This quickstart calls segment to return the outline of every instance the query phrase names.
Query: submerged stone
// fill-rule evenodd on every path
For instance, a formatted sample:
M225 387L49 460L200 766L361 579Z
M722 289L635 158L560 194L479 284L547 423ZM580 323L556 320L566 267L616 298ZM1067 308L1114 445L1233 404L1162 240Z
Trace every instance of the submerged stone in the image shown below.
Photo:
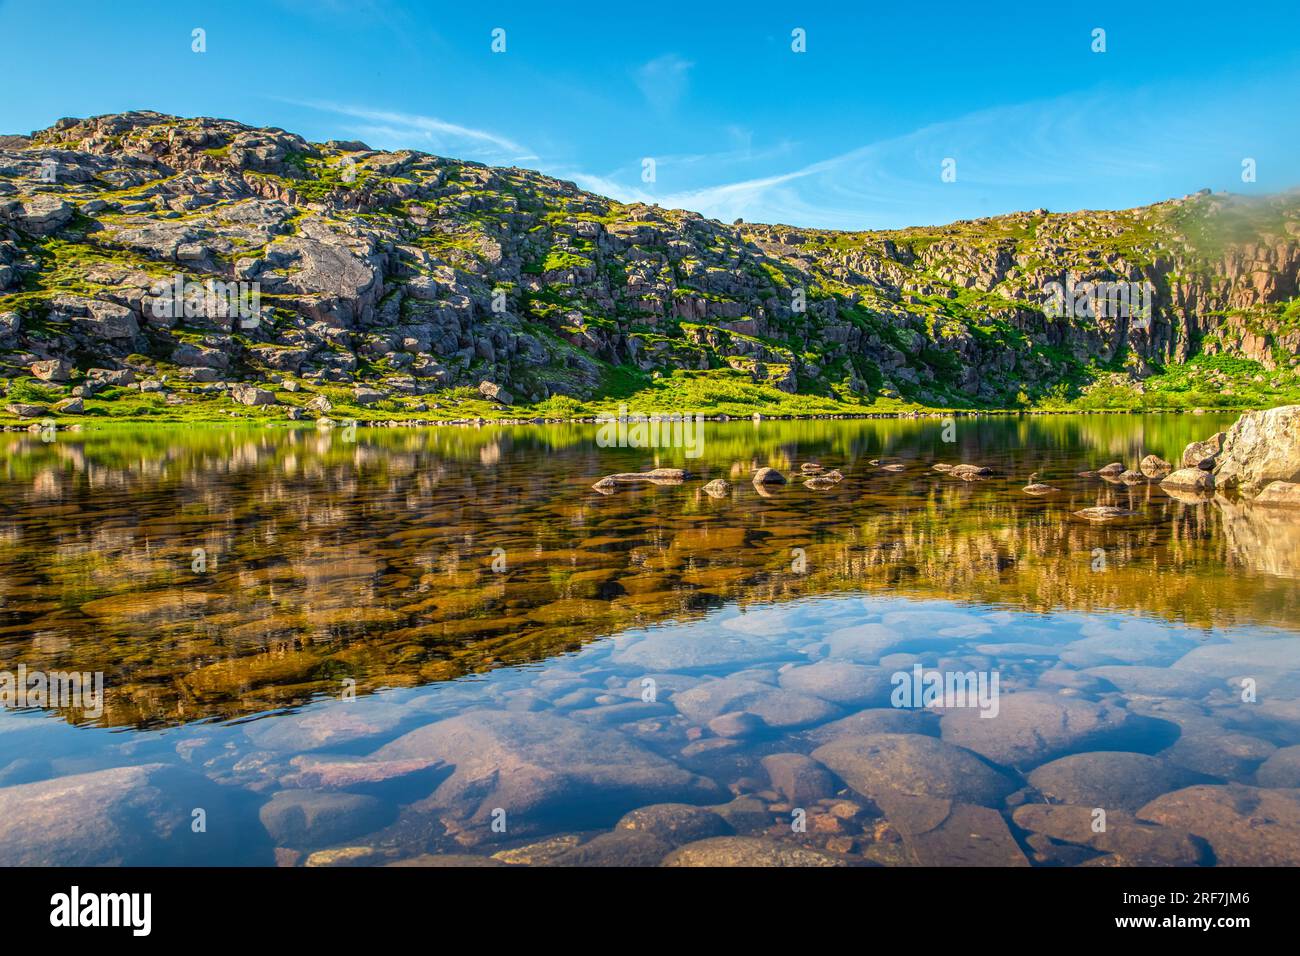
M275 793L259 812L261 822L277 845L294 847L317 846L344 841L378 829L391 820L395 810L374 797L320 790L286 790Z
M1272 753L1256 771L1256 779L1260 786L1274 788L1300 788L1300 744L1279 749Z
M785 799L797 807L805 807L819 800L831 797L834 793L833 779L825 767L815 759L799 753L781 753L765 756L761 761L774 789Z
M1105 665L1086 669L1085 674L1102 679L1125 693L1134 694L1200 699L1217 687L1222 686L1222 682L1190 673L1163 667L1132 665Z
M1212 849L1218 864L1229 866L1300 866L1300 789L1265 789L1236 784L1195 786L1160 796L1139 810L1138 817L1186 830L1205 840Z
M626 814L616 823L616 829L647 833L665 842L676 845L731 833L731 827L722 816L707 808L677 803L667 803L641 807Z
M997 717L985 719L977 708L951 708L944 711L941 720L942 740L976 752L999 764L1022 768L1031 767L1066 753L1120 742L1129 728L1130 715L1114 705L1036 691L1001 694Z
M217 785L204 776L187 770L156 763L73 774L55 779L0 788L0 866L104 866L271 865L273 859L249 794ZM194 810L203 810L204 830L196 833ZM238 840L222 834L239 834Z
M777 729L795 728L824 722L842 715L840 709L822 698L750 680L732 677L707 681L675 696L673 702L679 712L696 723L706 723L723 714L742 711L757 716L769 727Z
M834 867L847 865L844 860L821 851L781 842L768 838L733 836L713 838L690 843L674 851L662 861L662 865L674 867Z
M892 687L889 673L880 668L839 661L821 661L814 664L792 668L783 672L779 680L781 687L815 696L834 703L851 707L862 707L888 704Z
M891 791L997 807L1019 785L1008 774L992 767L969 750L921 734L877 734L861 737L841 737L814 749L812 756L834 772L858 793L873 799Z
M642 668L649 672L690 671L741 667L749 664L788 659L792 652L785 644L759 638L703 633L674 634L666 631L660 631L622 647L613 653L612 660L619 665Z
M843 737L859 737L874 734L893 734L912 733L937 737L939 733L939 719L937 715L928 711L893 708L866 709L837 720L824 724L806 732L807 739L821 743Z
M1132 813L1159 795L1194 783L1194 775L1157 757L1131 752L1098 751L1067 756L1039 766L1028 775L1028 782L1052 802L1125 811Z
M457 824L466 843L495 841L505 837L491 826L504 812L506 831L512 836L563 828L569 824L586 827L608 826L637 804L649 801L700 803L717 800L722 794L716 783L680 767L614 730L597 731L552 713L473 711L414 730L381 748L374 756L381 761L417 757L452 771L427 800L415 805L416 810L436 811Z

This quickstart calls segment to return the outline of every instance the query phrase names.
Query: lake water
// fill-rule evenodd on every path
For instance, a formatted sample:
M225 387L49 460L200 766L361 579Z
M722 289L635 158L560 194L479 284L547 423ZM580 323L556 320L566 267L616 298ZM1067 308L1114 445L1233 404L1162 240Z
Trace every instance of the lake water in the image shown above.
M942 420L776 421L708 424L702 454L599 446L594 425L333 431L202 427L0 436L0 675L102 674L103 695L9 699L0 714L0 863L489 864L1209 865L1300 864L1300 518L1222 498L1171 498L1157 485L1078 476L1116 460L1133 469L1150 452L1176 462L1184 445L1228 426L1234 416L1039 416ZM825 490L791 483L756 489L749 476L766 465L792 476L808 461L845 475ZM592 490L604 474L686 466L698 479ZM994 476L965 482L932 470L935 462L985 464ZM1118 505L1134 515L1098 524L1072 514L1091 505ZM1056 490L1038 497L1022 491L1031 473ZM701 491L718 476L733 483L721 499Z

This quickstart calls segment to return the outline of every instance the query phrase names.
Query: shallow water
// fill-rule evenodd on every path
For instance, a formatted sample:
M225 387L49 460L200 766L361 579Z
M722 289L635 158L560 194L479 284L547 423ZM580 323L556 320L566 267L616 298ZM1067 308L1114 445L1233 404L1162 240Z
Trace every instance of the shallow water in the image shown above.
M1154 452L1169 460L1232 420L1209 415L959 419L953 436L938 419L710 424L702 454L598 447L593 426L326 432L218 428L0 437L0 672L103 672L105 705L0 712L0 862L217 862L301 864L416 862L590 863L725 862L1038 865L1300 863L1300 725L1299 520L1225 499L1175 501L1154 484L1122 485L1076 474ZM702 494L703 479L598 493L589 486L602 475L660 465L734 481L725 499ZM915 710L896 706L895 686L930 674L983 680L986 693ZM846 480L824 491L793 483L759 493L748 480L758 465L793 471L806 460L842 470ZM988 464L996 477L964 483L931 470L935 461ZM1095 504L1127 507L1134 517L1097 525L1072 514ZM1031 472L1058 490L1039 499L1021 490ZM667 802L714 808L633 812ZM97 828L59 823L77 815L103 818ZM895 473L869 463L885 456L907 466Z

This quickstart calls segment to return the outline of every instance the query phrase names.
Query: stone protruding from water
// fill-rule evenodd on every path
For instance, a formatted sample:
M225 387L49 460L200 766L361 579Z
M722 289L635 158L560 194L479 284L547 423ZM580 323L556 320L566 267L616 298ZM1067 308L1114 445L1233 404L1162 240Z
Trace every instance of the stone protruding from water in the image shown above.
M1266 410L1245 413L1231 427L1222 441L1222 449L1214 466L1216 484L1224 488L1237 488L1246 495L1255 494L1273 481L1300 482L1300 405L1289 405Z

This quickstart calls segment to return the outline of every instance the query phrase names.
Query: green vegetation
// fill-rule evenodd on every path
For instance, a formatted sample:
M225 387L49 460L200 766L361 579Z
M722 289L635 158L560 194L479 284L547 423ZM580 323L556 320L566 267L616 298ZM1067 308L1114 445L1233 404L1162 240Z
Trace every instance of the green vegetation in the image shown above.
M35 135L31 148L155 155L162 165L97 163L63 195L77 211L54 229L39 226L0 243L5 289L0 295L0 355L10 403L48 405L82 391L84 409L70 421L283 421L293 414L363 421L589 417L625 403L639 411L685 411L734 415L859 415L951 409L1046 410L1245 408L1298 400L1295 347L1300 338L1300 302L1277 294L1289 285L1252 269L1300 235L1300 203L1295 195L1257 198L1202 194L1138 209L1057 214L1042 210L901 230L848 232L743 223L730 227L683 210L611 201L529 170L495 168L408 151L385 153L354 144L310 144L280 130L256 130L226 121L137 115L86 121ZM265 275L259 328L234 328L200 318L154 323L139 308L152 280L181 271L191 280ZM1157 330L1145 336L1109 316L1049 316L1046 288L1068 276L1095 281L1151 281L1156 290ZM176 350L181 346L221 352L220 380L272 390L277 404L245 407L221 387L193 383ZM34 360L49 355L66 359L76 369L69 384L22 384ZM138 385L84 393L81 377L89 367L132 369ZM487 379L513 394L509 404L486 401L476 387ZM382 400L358 404L353 385L380 387ZM138 331L122 328L122 302L136 312Z

